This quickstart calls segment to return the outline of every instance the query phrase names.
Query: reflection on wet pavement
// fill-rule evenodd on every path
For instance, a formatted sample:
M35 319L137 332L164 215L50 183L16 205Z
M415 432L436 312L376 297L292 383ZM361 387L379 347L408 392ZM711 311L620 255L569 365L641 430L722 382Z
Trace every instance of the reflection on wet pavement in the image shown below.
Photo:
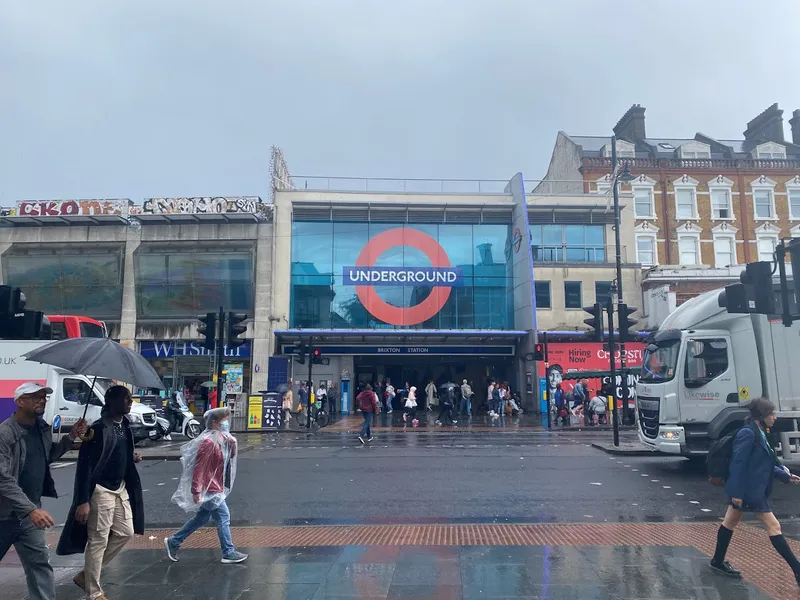
M105 591L112 600L151 598L222 600L248 600L253 599L310 600L319 598L398 599L422 598L429 599L518 598L618 600L649 598L741 600L770 598L748 583L719 577L707 569L708 557L694 547L654 546L356 546L325 547L257 548L250 550L250 560L244 565L220 565L215 549L184 549L179 564L170 563L159 550L130 550L105 570ZM69 582L73 569L59 569L58 600L78 600L82 593ZM5 587L6 597L25 598L24 581Z

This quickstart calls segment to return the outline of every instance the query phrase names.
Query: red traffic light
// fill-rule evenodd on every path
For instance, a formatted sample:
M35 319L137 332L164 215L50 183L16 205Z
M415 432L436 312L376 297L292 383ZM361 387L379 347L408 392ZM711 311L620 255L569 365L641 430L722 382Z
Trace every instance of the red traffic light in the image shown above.
M314 348L313 351L313 357L317 358L318 357L321 355L321 351L317 348Z

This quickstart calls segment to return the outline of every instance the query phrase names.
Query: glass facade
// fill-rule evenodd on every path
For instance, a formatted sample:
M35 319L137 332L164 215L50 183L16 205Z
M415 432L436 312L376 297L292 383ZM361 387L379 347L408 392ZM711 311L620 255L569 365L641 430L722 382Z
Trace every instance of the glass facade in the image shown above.
M102 253L73 253L45 254L4 254L3 261L4 284L22 288L26 297L26 308L33 310L41 310L48 314L87 315L101 319L119 319L121 315L122 291L122 256L121 250Z
M309 328L371 328L404 327L426 329L513 329L513 285L510 259L506 256L509 245L510 225L433 224L402 224L351 222L294 222L292 234L291 296L291 326ZM362 286L358 282L373 282Z
M142 252L135 255L135 281L138 316L143 318L196 317L199 313L218 310L220 306L232 311L253 313L254 279L252 252L218 252L197 250L184 252Z
M533 261L546 263L557 262L603 263L606 259L605 242L605 225L572 225L549 224L545 225L531 225L530 230L532 249Z

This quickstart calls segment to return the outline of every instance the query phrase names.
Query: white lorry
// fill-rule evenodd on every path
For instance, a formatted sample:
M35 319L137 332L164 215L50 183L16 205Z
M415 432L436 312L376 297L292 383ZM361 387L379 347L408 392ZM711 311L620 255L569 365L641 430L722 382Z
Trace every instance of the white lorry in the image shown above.
M670 314L651 338L645 351L641 376L636 387L639 441L654 451L691 457L703 457L714 441L741 427L748 414L747 403L754 398L767 397L776 405L778 421L772 431L780 432L796 431L800 412L800 367L796 358L800 355L800 321L787 328L778 319L758 314L731 314L719 306L720 289L689 300Z
M49 397L43 418L53 429L54 441L67 434L74 423L83 416L88 401L86 420L90 424L99 418L105 391L112 383L108 380L98 378L92 391L92 378L47 365L26 360L22 355L51 342L49 341L22 341L0 340L0 422L9 417L16 408L13 398L14 391L20 384L30 381L37 382L53 389L53 394ZM134 403L129 416L135 442L154 438L156 434L156 412L146 405Z

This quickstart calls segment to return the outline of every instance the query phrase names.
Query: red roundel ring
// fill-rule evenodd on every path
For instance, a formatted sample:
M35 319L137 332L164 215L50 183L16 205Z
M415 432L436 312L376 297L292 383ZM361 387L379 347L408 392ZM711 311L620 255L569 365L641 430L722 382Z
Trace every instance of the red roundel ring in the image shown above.
M356 294L363 306L375 317L389 324L400 326L416 325L433 317L441 310L449 298L451 291L450 286L434 286L426 299L414 306L406 308L393 306L382 299L373 286L356 286ZM424 252L433 267L444 268L451 267L449 258L444 250L433 237L421 231L408 228L395 228L376 235L364 246L357 259L355 267L373 267L378 258L386 251L397 246L409 246Z

